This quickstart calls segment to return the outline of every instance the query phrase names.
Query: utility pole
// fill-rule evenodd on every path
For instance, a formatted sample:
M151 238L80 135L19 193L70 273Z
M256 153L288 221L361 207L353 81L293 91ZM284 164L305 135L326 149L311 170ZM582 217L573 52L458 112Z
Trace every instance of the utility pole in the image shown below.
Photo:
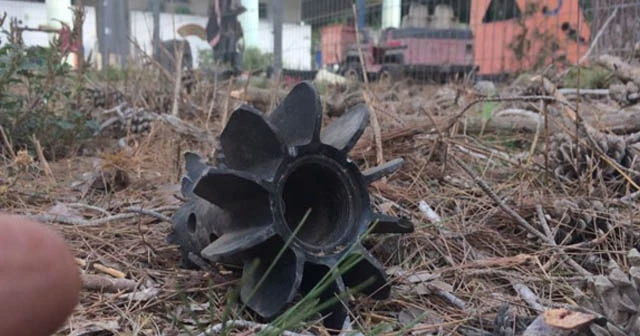
M365 0L356 0L357 12L357 16L356 20L359 31L361 32L365 29L366 21L366 13L367 9L366 2Z
M96 3L96 22L98 34L99 47L102 55L102 66L104 70L109 66L112 53L120 57L120 64L122 68L126 67L130 48L129 44L130 32L129 0L98 0Z
M284 12L283 1L271 1L273 32L273 74L274 78L278 78L282 69L282 42L283 20Z
M155 61L159 61L160 53L160 14L161 0L151 0L153 8L153 58Z

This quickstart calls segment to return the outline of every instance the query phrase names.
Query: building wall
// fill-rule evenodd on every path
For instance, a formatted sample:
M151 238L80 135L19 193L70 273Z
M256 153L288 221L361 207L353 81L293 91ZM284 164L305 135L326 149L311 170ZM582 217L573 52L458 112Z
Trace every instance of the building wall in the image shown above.
M305 70L311 70L312 66L311 41L311 26L307 25L291 24L285 23L283 26L283 42L282 55L283 67L288 69ZM272 23L269 21L261 20L259 26L260 32L259 47L262 52L273 53L273 34Z
M287 68L303 70L311 69L312 60L311 55L311 27L307 25L284 23L283 28L283 65ZM0 0L0 13L7 11L9 17L17 17L25 25L31 27L37 27L47 21L46 7L44 3ZM130 15L132 39L136 42L145 53L152 54L153 17L151 12L131 11ZM206 26L207 16L177 15L162 13L160 17L160 35L162 40L180 38L175 32L182 24L194 23ZM91 52L95 55L98 46L97 39L95 8L87 5L85 21L83 25L83 43L86 56ZM259 48L264 53L273 53L273 32L271 20L260 20L259 27L260 31ZM44 46L48 45L48 34L39 32L25 32L23 36L26 45L31 46L39 45ZM198 56L199 50L210 50L209 44L195 37L188 37L194 58L194 67L198 65ZM134 45L132 49L134 53L138 50Z
M301 13L302 7L302 3L301 5L302 0L284 0L284 16L283 21L286 23L299 23L302 19ZM267 18L264 19L270 18L271 15L270 10L270 5L273 0L259 0L260 6L266 6L267 12ZM283 0L276 0L281 1Z
M192 15L207 16L209 0L176 0L172 1L165 1L165 12L172 13L180 10L181 9L188 8ZM301 4L302 0L284 0L284 22L289 23L297 23L301 21ZM143 11L149 8L149 0L130 0L130 8L133 10L139 10ZM270 15L269 11L269 7L272 0L258 0L261 6L266 6L267 14L263 19L267 19Z
M208 8L209 0L173 0L171 1L164 1L164 12L169 13L180 12L186 9L190 15L207 16L208 12ZM151 9L151 1L155 0L129 0L129 7L133 10L145 11Z

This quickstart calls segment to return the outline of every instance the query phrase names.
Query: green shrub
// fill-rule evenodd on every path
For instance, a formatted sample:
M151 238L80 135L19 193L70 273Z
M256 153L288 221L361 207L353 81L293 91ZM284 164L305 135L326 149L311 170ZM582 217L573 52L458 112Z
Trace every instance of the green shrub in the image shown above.
M250 71L264 69L271 65L272 58L271 54L265 53L264 54L256 47L248 47L244 49L243 60L243 65L244 69Z
M177 6L175 9L175 13L178 14L187 15L191 15L192 13L192 12L189 7L185 6Z
M597 89L608 88L610 76L610 71L598 66L590 67L583 66L577 67L577 66L570 69L564 79L564 86L566 87L588 89Z
M77 141L89 137L97 125L88 117L76 108L76 98L79 91L76 78L73 74L69 65L63 62L61 53L54 47L33 47L26 48L21 43L13 43L9 41L0 45L0 122L14 149L32 149L34 136L38 139L47 158L52 159L69 154ZM3 31L8 37L10 32Z

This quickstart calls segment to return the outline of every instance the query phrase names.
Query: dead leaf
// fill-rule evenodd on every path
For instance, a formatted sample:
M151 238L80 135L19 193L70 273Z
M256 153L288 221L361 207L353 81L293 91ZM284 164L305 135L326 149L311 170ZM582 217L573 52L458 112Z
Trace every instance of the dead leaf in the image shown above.
M543 317L546 323L550 326L567 330L573 330L581 327L593 321L596 317L593 315L574 311L570 311L566 309L553 309L547 311L543 313Z

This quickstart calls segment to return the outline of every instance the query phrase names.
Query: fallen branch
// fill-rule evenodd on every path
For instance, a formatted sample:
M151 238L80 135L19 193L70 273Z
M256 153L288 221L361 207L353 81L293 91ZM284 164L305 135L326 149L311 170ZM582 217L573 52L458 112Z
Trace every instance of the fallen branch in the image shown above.
M81 279L83 288L89 290L96 290L96 291L113 293L123 291L132 291L136 289L137 285L135 281L128 279L111 278L92 274L82 274Z
M205 130L199 128L189 123L184 121L176 116L168 114L163 114L158 116L158 119L162 121L172 128L178 133L195 139L199 141L205 142L211 144L215 144L216 142L215 137L212 133Z
M268 105L270 101L272 93L271 90L249 86L242 89L230 91L229 96L232 98L258 104ZM289 92L280 89L275 91L276 92L277 100L282 100Z
M608 55L603 55L598 57L596 61L598 65L602 66L610 71L620 79L626 82L630 81L635 83L636 85L640 86L640 68L631 65L620 58L616 56Z
M564 95L589 95L604 96L608 96L610 93L609 89L587 89L567 88L561 88L557 90Z
M35 220L46 223L55 223L67 225L82 226L97 226L106 224L115 221L134 218L140 215L148 215L167 222L171 222L170 218L161 214L160 211L176 210L176 206L169 206L153 209L145 209L138 207L124 208L125 213L117 214L110 216L92 220L87 220L80 218L58 215L49 214L33 215L28 217Z
M464 130L468 133L493 132L499 133L502 132L517 132L521 131L529 133L535 133L538 127L544 123L544 117L537 113L522 109L510 108L494 113L489 120L485 120L481 115L475 115L464 120Z
M160 211L166 211L178 209L172 205L167 207L162 207L155 209L147 209L140 207L132 207L124 208L123 211L129 213L140 214L154 217L162 221L170 223L172 222L171 218L161 214Z

